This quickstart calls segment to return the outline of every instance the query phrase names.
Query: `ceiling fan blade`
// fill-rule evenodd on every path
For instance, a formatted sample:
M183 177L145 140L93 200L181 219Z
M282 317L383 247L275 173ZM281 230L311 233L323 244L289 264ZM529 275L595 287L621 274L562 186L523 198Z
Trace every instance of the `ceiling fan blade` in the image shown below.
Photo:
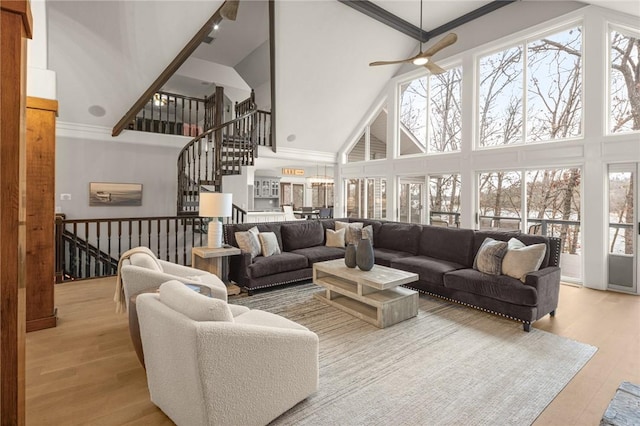
M371 62L368 66L373 66L386 65L404 63L410 62L415 58L409 58L407 59L391 61L381 61Z
M227 0L222 6L220 10L220 15L225 19L232 21L236 20L239 3L239 0Z
M423 66L425 67L433 74L441 74L446 72L446 70L442 68L430 60Z
M449 33L448 35L444 37L424 52L421 56L428 57L435 55L438 51L453 44L457 41L457 34L453 33Z

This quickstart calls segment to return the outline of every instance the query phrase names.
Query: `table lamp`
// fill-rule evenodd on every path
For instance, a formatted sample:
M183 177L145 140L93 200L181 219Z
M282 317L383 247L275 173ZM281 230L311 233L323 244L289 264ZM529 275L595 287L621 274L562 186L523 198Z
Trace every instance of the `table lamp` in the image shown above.
M199 192L199 217L209 217L213 219L209 222L208 229L208 242L207 247L212 248L218 248L222 247L222 224L219 218L232 216L232 193Z

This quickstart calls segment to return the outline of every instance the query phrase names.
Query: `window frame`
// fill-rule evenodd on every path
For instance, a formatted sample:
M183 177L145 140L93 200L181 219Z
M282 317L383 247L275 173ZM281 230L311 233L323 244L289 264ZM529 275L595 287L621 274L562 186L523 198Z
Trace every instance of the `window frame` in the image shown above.
M633 37L640 38L640 26L636 29L628 26L610 21L607 21L606 26L606 33L605 37L606 41L605 55L606 77L605 87L606 109L605 111L606 115L603 119L604 127L604 137L614 137L629 136L640 134L640 129L620 132L611 132L612 124L611 116L610 112L612 107L611 100L612 94L611 89L612 75L611 56L612 52L611 39L611 35L614 30L627 36L631 35Z

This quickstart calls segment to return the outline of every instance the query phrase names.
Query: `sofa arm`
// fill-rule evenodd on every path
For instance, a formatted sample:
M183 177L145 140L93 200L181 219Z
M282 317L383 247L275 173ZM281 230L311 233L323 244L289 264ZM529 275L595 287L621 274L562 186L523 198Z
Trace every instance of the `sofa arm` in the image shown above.
M558 300L561 271L559 267L553 266L529 273L525 278L525 285L534 287L537 291L538 295L538 299L536 319L538 319L549 313L554 313L558 305Z
M242 251L240 255L234 256L229 257L229 274L228 272L229 279L233 281L242 286L248 286L249 282L248 272L248 268L252 263L251 253L244 251Z
M318 356L319 344L318 336L311 331L244 324L222 324L218 322L202 322L197 325L197 357L207 412L220 424L266 424L300 401L317 391L319 374ZM246 409L249 402L251 409Z

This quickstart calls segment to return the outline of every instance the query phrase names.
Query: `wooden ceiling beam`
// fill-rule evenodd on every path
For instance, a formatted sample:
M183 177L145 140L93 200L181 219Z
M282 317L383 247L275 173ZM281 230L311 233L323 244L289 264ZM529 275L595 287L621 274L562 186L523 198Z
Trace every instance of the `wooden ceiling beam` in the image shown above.
M114 127L112 131L112 136L118 136L124 130L151 98L175 73L192 54L203 41L213 30L214 25L222 21L222 19L233 20L236 18L239 0L226 0L220 7L193 37L149 87L143 93L123 117L118 122Z
M426 31L404 20L380 7L368 0L338 0L339 2L348 6L392 28L405 34L418 41L424 43L435 37L496 10L509 4L519 0L495 0L445 24L431 31Z

